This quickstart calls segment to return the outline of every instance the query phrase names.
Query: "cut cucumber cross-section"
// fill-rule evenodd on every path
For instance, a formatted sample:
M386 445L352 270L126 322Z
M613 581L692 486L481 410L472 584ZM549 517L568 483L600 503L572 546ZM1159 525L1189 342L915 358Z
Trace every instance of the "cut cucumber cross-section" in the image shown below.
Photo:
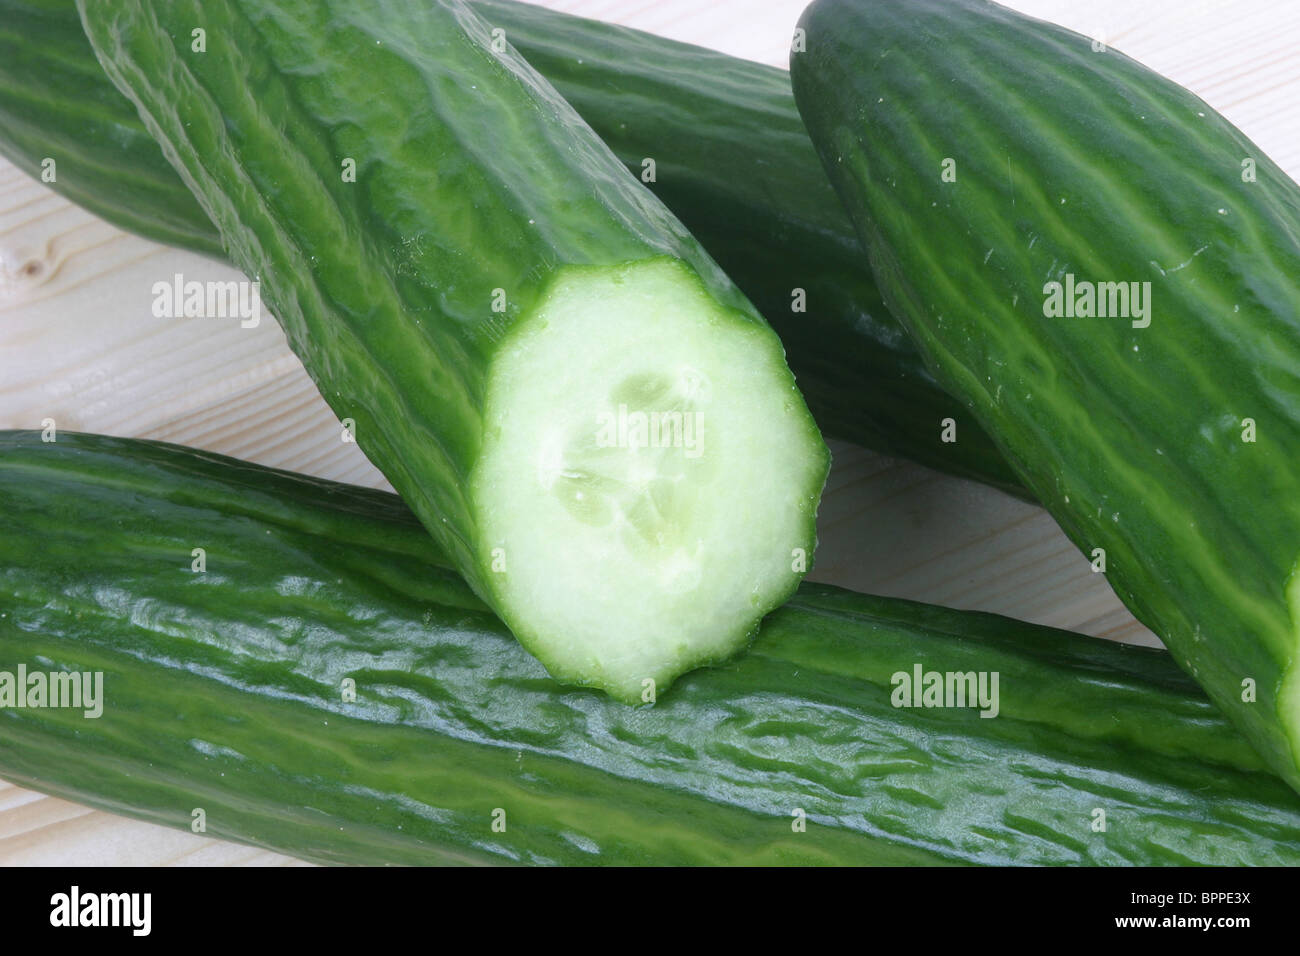
M530 317L504 342L490 372L485 416L486 436L474 480L474 506L483 517L481 547L496 606L515 623L516 634L560 678L591 680L627 699L648 698L676 673L729 654L788 591L815 502L809 494L803 508L791 507L791 489L817 488L825 467L817 456L784 451L806 449L812 437L798 403L783 384L788 374L768 331L718 305L682 264L663 258L626 267L584 269L560 275Z
M143 120L218 229L230 259L261 282L261 293L323 395L475 589L556 675L636 702L652 700L678 673L741 648L762 617L796 589L813 547L815 511L829 458L770 327L670 212L638 181L547 82L462 3L319 0L79 3L88 36L111 79L137 104Z

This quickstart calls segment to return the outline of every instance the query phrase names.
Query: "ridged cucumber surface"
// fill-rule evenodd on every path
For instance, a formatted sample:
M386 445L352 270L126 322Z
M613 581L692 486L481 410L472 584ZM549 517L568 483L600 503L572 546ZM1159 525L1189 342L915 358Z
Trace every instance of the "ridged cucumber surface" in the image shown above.
M818 0L803 16L808 51L792 59L795 95L828 171L857 223L888 305L905 321L937 376L968 403L1027 484L1084 553L1099 561L1116 592L1293 786L1300 786L1300 687L1296 568L1300 545L1300 254L1300 188L1237 129L1196 96L1110 48L1095 52L1091 39L977 0Z
M829 457L786 364L778 337L671 213L637 181L549 84L459 1L223 0L215 2L81 4L86 30L109 75L138 105L144 120L219 229L234 262L261 282L262 293L324 397L470 582L555 676L637 703L651 701L685 670L735 653L751 638L762 616L788 598L811 563L816 509ZM206 31L206 49L195 51L195 29Z
M871 277L858 268L860 252L856 235L821 168L795 107L787 72L659 37L510 0L481 0L470 5L556 87L637 177L647 177L646 159L656 162L650 188L684 223L779 333L810 409L824 433L1026 495L1013 473L961 404L938 388L906 334L882 305ZM72 0L0 0L0 152L57 191L124 229L216 257L224 256L219 234L145 128L133 104L115 88L95 59ZM943 441L947 417L954 420L956 442ZM55 160L52 182L43 164Z
M60 432L52 444L35 432L0 432L0 673L102 672L101 716L73 708L19 707L0 698L0 777L98 807L189 830L202 809L207 833L331 863L682 863L1300 864L1300 803L1166 654L1007 620L804 584L792 602L767 618L750 654L687 676L652 708L628 708L594 691L564 687L547 675L429 545L426 532L395 496L299 476L166 444ZM896 707L899 673L997 673L997 716L985 718L978 707Z

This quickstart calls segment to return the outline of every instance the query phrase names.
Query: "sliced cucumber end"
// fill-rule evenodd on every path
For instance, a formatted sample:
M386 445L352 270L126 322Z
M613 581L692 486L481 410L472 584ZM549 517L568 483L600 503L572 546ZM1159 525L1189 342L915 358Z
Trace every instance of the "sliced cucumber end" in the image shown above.
M488 376L484 442L471 485L479 529L481 571L499 612L521 641L561 680L596 686L627 702L652 701L679 673L729 656L747 643L760 618L792 594L812 558L817 505L830 457L785 364L781 343L767 326L717 303L690 267L666 257L622 266L566 268L499 350Z

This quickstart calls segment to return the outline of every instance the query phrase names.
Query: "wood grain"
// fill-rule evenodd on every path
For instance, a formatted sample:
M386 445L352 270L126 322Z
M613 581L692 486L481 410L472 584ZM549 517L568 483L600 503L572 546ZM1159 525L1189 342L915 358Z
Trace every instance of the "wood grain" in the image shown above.
M52 417L61 428L167 440L343 481L388 487L355 444L342 442L340 427L269 317L247 330L234 319L157 319L151 314L152 285L177 273L201 281L239 277L227 266L126 235L78 209L0 160L0 428L35 427ZM813 578L866 591L998 613L1124 641L1158 643L1124 608L1044 512L997 492L843 444L833 444L835 463L820 515L821 545ZM1172 2L1019 0L1009 5L1104 40L1196 91L1245 131L1293 176L1300 172L1300 5L1211 0ZM257 865L296 864L286 857L94 811L0 782L0 864ZM689 0L556 0L547 6L622 23L783 67L801 0L739 0L700 5Z

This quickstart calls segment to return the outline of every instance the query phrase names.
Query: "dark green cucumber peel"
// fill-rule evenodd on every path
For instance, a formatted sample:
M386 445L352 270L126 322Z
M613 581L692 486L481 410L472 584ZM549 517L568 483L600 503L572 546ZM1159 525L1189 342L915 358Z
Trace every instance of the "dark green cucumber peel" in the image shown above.
M638 177L647 157L657 161L656 180L649 184L773 325L786 347L791 367L821 429L827 434L1025 495L1010 469L962 406L937 387L908 338L882 305L871 277L858 268L860 252L852 226L833 193L798 116L786 72L633 30L506 0L479 0L471 5L546 77ZM126 99L104 75L84 34L73 0L0 0L0 152L36 178L46 157L57 158L57 179L48 185L112 223L155 240L221 257L221 238ZM954 418L958 442L944 443L940 422ZM807 312L792 311L793 289L805 289Z
M236 265L262 282L262 296L335 413L355 421L357 442L402 495L466 578L557 677L602 688L629 703L650 700L686 669L733 654L750 639L762 616L794 592L815 543L814 519L829 456L786 366L778 338L669 211L637 182L556 92L509 47L496 50L488 27L460 2L230 0L226 2L81 4L85 27L108 74L129 96L213 221ZM625 413L676 422L645 435L622 427ZM191 31L206 29L206 52L191 51ZM341 173L350 159L356 163L355 183Z
M770 863L1300 863L1300 803L1163 651L1124 646L1003 619L804 584L793 602L768 617L750 654L687 676L653 708L629 709L593 691L565 688L549 677L430 548L427 535L397 498L160 443L64 433L48 444L35 432L0 432L0 668L103 671L103 716L90 720L73 710L0 708L0 777L113 811L189 830L196 807L205 811L207 833L325 862ZM999 714L987 719L971 708L895 708L892 674L924 670L999 672ZM205 549L206 572L192 571L193 548ZM793 829L796 808L807 813L806 833ZM1106 813L1105 832L1092 829L1098 808ZM496 810L505 811L505 832L493 831ZM346 679L355 681L355 701L343 699Z
M905 321L939 379L968 402L1027 484L1085 554L1103 548L1111 585L1290 783L1300 787L1300 689L1297 685L1297 593L1293 578L1300 547L1300 491L1293 454L1300 445L1300 188L1204 101L1113 50L1096 53L1087 38L976 0L819 0L804 15L808 49L792 60L795 93L824 163L856 222L889 307ZM1148 317L1064 318L1044 314L1051 282L1150 282ZM941 162L956 159L956 182L940 181Z

